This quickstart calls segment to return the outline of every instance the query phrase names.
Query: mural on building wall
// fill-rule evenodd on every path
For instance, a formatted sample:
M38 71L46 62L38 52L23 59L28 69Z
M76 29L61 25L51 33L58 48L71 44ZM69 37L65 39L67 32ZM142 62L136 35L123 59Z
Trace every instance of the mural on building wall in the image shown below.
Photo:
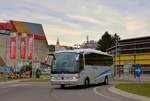
M28 44L28 59L32 59L33 46L33 34L28 34L29 41Z
M22 37L20 39L20 55L21 59L25 59L26 55L26 38L25 34L22 34Z
M11 59L15 59L16 57L16 36L11 36L10 39L10 57Z

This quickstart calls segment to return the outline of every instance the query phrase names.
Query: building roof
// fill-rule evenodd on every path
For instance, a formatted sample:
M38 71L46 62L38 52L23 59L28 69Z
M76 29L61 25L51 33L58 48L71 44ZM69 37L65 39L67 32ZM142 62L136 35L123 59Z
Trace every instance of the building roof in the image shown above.
M44 32L43 28L41 24L33 23L21 21L17 21L11 20L9 21L0 23L0 30L6 30L14 32L26 33L37 34L44 34Z
M44 34L44 32L43 28L41 24L27 22L19 21L10 20L12 21L10 21L13 27L13 30L15 30L15 32L27 33L38 34Z
M146 39L150 39L150 36L144 36L142 37L138 37L125 39L118 41L120 42L131 41L136 40L140 40L143 39L141 40Z
M141 43L141 40L145 40L150 39L150 36L145 36L141 37L129 38L127 39L119 40L120 44L122 42L127 42L127 43L122 45L122 44L117 45L117 47L122 46L136 45L141 44L150 43L148 42L144 42L142 41ZM116 48L116 45L113 46L107 49L107 51L112 50ZM133 42L134 40L136 43ZM132 42L130 42L131 40Z

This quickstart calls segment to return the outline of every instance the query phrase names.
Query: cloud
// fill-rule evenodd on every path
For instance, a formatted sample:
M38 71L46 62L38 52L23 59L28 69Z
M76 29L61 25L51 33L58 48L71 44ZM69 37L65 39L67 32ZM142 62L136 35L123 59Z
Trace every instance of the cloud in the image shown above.
M146 21L137 17L131 16L127 16L124 18L125 22L126 28L128 32L133 32L138 30L142 30L146 25L147 27L147 23L145 22Z
M69 45L73 45L76 43L81 43L85 40L87 35L89 35L90 39L98 40L105 31L109 31L112 34L117 33L123 38L121 39L125 38L143 35L147 35L150 31L149 26L150 26L149 22L149 18L150 14L149 13L150 3L146 0L137 0L134 2L130 0L124 0L126 1L119 0L117 1L111 0L60 0L25 0L5 0L0 2L0 13L1 11L0 18L1 18L5 20L20 20L30 22L40 23L44 26L44 30L46 34L49 44L55 44L56 42L57 36L60 37L60 40L62 44Z
M150 24L148 23L150 20L148 18L142 17L139 15L129 15L131 16L126 16L124 17L124 21L125 27L127 31L127 34L125 34L129 37L135 38L133 37L137 36L135 37L149 36L150 29L149 28Z
M77 20L82 21L88 22L89 23L98 24L99 22L99 21L91 17L84 16L80 16L74 15L76 16L70 15L72 16L68 16L70 17Z

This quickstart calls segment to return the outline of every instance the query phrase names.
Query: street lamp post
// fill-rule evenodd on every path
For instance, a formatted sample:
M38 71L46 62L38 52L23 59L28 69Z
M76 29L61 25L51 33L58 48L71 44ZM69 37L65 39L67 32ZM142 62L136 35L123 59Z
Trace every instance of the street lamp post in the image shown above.
M116 50L115 55L115 73L117 78L117 39L116 37L115 44L115 52Z

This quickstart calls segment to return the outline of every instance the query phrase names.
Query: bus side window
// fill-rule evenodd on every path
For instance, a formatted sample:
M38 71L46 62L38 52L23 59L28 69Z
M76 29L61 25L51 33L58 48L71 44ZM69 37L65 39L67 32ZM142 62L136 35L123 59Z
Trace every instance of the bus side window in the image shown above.
M80 54L79 59L79 68L81 71L84 67L83 56L83 55L84 54Z

